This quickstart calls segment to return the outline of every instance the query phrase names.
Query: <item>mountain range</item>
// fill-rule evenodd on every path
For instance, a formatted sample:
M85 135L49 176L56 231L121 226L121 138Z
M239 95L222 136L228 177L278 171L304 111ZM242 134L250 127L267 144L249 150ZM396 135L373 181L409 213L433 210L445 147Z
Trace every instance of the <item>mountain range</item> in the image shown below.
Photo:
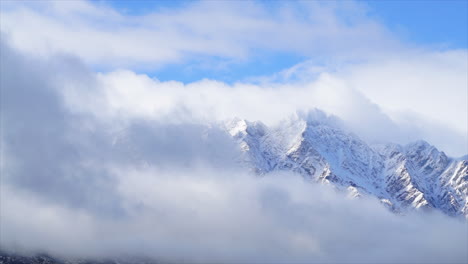
M392 211L403 214L412 210L439 210L447 215L468 218L468 156L453 158L424 141L418 141L403 145L389 143L369 144L345 129L339 119L325 115L322 111L316 111L305 114L295 115L275 126L269 127L259 121L252 122L238 118L225 122L224 127L237 143L241 149L240 163L259 175L265 175L277 171L292 171L313 182L332 185L338 189L347 191L351 197L374 196Z
M420 210L428 211L435 210L454 217L468 220L468 156L457 158L449 157L442 151L422 140L403 145L392 143L371 144L361 139L347 128L341 120L317 110L292 116L273 126L269 126L259 121L253 122L238 118L216 124L216 129L232 139L239 150L235 157L237 164L249 170L258 177L267 177L274 172L291 172L299 174L306 180L318 184L330 185L340 191L346 192L350 198L375 197L390 210L397 214L404 214ZM89 264L140 263L159 263L149 259L110 259L98 261L94 260L62 260L46 254L25 255L20 252L3 252L0 248L0 264L79 263ZM126 137L124 133L116 139L116 145L127 151L131 150L135 137ZM136 155L137 160L142 158ZM211 124L208 128L214 128Z

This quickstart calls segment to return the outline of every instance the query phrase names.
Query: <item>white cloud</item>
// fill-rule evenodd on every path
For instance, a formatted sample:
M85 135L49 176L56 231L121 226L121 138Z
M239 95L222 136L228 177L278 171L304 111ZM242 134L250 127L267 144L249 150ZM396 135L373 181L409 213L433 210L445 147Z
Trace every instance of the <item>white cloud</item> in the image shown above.
M81 85L76 89L69 89L67 94L69 101L82 110L87 107L102 116L121 115L153 118L177 112L179 118L215 120L236 116L269 122L277 121L295 111L317 107L345 119L356 133L371 141L393 141L404 143L423 138L454 156L465 155L468 147L467 62L468 51L464 50L437 51L408 45L399 41L383 26L368 16L365 4L350 2L337 4L331 3L301 2L293 4L281 3L268 7L258 3L237 3L197 2L170 9L163 8L137 16L124 14L105 4L80 1L67 2L53 1L45 3L2 3L1 30L15 48L31 54L49 56L58 52L68 53L79 57L88 63L113 70L117 67L129 67L135 69L162 67L168 63L186 61L196 57L216 57L237 60L253 59L256 51L290 52L314 58L264 79L262 84L254 85L246 81L231 85L216 81L204 80L185 85L178 82L162 82L124 70L98 75L95 79L103 86L95 89ZM328 63L317 66L317 60ZM65 82L68 87L75 84Z
M68 257L83 257L146 256L165 261L217 262L318 262L417 263L466 262L466 222L435 214L396 216L372 199L350 200L326 187L306 183L296 175L288 174L257 178L232 165L237 150L227 136L214 128L194 122L201 119L212 120L236 113L274 119L297 104L306 106L317 96L328 108L346 112L353 108L332 94L345 94L348 100L357 101L365 111L377 108L371 104L365 104L359 94L327 75L309 86L290 86L264 87L242 84L231 86L219 82L207 81L186 85L174 82L162 83L131 72L116 72L106 75L86 71L79 62L67 57L54 57L44 61L22 55L1 42L2 137L2 171L2 183L0 187L0 248L47 252ZM176 112L185 108L190 114ZM328 88L337 91L328 94Z
M393 214L371 199L350 200L326 187L306 183L296 175L273 175L263 178L256 178L239 171L215 170L204 167L187 170L161 170L151 167L144 169L117 168L118 188L127 215L119 217L99 215L91 211L71 209L58 202L38 202L37 198L2 184L2 209L1 242L3 247L30 250L42 250L65 257L102 257L141 256L166 261L249 263L253 262L284 263L335 263L340 262L379 263L432 263L449 262L460 263L466 261L466 223L440 215L408 215L404 217Z
M424 138L454 155L465 154L466 130L466 50L441 52L406 50L400 53L386 52L402 48L382 26L366 18L363 7L354 3L332 4L301 3L299 7L281 3L281 8L268 10L260 4L250 3L247 11L237 3L220 4L212 2L191 3L177 10L163 10L139 16L129 16L97 3L56 1L45 3L2 3L1 29L14 48L1 41L2 183L0 187L0 248L47 251L68 256L108 257L119 254L147 256L169 261L224 262L322 262L415 263L466 262L466 223L435 214L395 216L373 200L352 201L323 186L317 187L291 174L256 178L234 165L237 149L226 135L208 124L236 116L275 124L295 111L320 108L343 119L348 127L369 141L388 140L400 142ZM89 63L102 66L159 65L205 55L246 60L258 48L274 51L296 52L307 56L319 53L340 57L337 61L364 56L365 62L320 67L304 63L257 84L240 82L231 85L218 81L206 80L185 84L176 81L162 82L126 69L99 74L91 72L76 58L56 53L69 53ZM348 13L347 23L335 14L343 9Z
M345 73L345 77L349 84L361 91L371 100L377 104L389 114L405 111L411 112L422 116L428 120L438 122L451 127L461 133L467 133L468 107L468 50L450 50L438 52L424 52L395 57L380 61L352 67Z
M318 106L353 123L360 135L376 140L393 141L403 143L420 139L424 139L434 144L451 155L459 156L467 154L468 145L468 50L451 50L441 51L420 49L388 54L379 58L356 62L336 62L326 65L318 66L312 60L301 63L273 75L250 79L261 86L270 85L276 83L301 85L315 83L326 73L327 78L353 92L354 96L339 90L331 83L324 85L320 97L326 101L330 98L336 98L331 105L325 105L319 101Z
M79 56L88 63L105 67L126 67L140 68L160 66L166 63L178 62L199 56L213 56L244 61L259 50L288 52L308 56L320 54L324 57L356 57L370 56L381 51L397 49L401 46L384 27L372 20L366 18L364 6L352 2L339 5L331 3L301 2L293 4L287 3L278 3L272 7L252 2L194 2L175 9L163 9L142 15L132 16L119 13L111 7L102 4L89 2L48 1L43 3L30 3L24 2L2 3L1 24L1 31L10 37L14 45L22 50L35 54L49 55L56 52L64 52ZM347 15L341 18L338 13Z
M425 86L428 94L422 95L417 93L421 86L405 86L406 90L397 93L394 97L388 96L388 103L370 100L365 89L369 89L372 97L373 83L369 84L362 81L361 90L355 89L357 80L367 80L360 73L355 75L357 79L351 79L346 71L326 73L322 72L314 79L296 82L252 84L239 82L232 85L217 81L205 80L187 84L173 81L163 82L129 71L118 71L105 74L96 74L98 84L92 93L82 91L80 86L66 90L65 99L72 110L94 114L103 120L118 119L122 117L158 120L164 119L168 122L183 122L191 120L197 122L217 122L235 117L251 120L260 120L269 124L275 124L297 111L305 111L318 108L342 118L349 128L361 137L370 142L394 142L404 144L421 139L425 139L445 151L450 155L459 156L466 154L466 148L463 144L466 140L466 112L461 110L468 107L463 99L464 93L464 80L452 80L452 91L447 90L447 94L432 95L438 93L439 85ZM452 77L452 73L439 72L425 78L425 83L431 83L431 80L448 79ZM394 72L392 77L405 83L406 73ZM407 99L398 100L398 97L412 97L413 103L409 105ZM394 109L398 109L400 114L396 116ZM392 106L391 111L385 106Z

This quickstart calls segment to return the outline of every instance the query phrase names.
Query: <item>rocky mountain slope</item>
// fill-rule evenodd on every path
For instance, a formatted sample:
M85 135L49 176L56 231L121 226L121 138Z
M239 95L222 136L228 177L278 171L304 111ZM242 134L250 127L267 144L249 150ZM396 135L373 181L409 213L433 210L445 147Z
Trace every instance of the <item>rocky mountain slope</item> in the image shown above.
M293 171L312 181L332 185L339 189L348 190L351 196L371 195L378 198L393 211L403 213L409 210L439 210L449 215L468 218L468 161L466 157L457 159L449 157L426 142L418 141L404 146L392 144L369 145L355 135L346 131L339 121L320 112L313 112L301 117L297 115L274 127L268 127L262 123L236 119L227 122L224 127L238 143L242 151L242 163L258 174L267 174L273 171Z

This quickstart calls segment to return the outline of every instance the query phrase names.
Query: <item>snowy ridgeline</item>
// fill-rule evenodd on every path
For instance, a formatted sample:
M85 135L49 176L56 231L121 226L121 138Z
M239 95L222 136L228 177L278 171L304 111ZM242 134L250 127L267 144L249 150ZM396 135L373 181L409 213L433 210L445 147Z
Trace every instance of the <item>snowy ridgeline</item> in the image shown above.
M369 145L351 133L345 131L338 120L317 113L303 117L295 116L274 127L268 127L260 122L251 122L239 119L235 119L225 123L225 128L238 143L243 153L240 162L258 174L266 174L270 172L283 170L296 172L313 181L331 185L349 192L351 196L371 195L376 197L393 211L400 213L416 209L437 209L449 215L468 218L468 163L467 156L457 159L448 157L442 152L424 141L418 141L405 146L390 144Z

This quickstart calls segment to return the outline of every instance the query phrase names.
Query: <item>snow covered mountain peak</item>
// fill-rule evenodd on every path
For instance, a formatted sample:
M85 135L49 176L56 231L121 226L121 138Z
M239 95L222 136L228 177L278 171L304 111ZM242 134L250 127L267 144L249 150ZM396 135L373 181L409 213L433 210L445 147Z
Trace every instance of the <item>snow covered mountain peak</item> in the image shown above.
M450 215L468 217L468 161L464 159L453 159L425 141L417 141L403 146L391 143L370 146L354 134L346 131L338 119L317 110L306 113L298 113L270 128L261 122L251 122L237 118L225 123L225 128L238 143L242 151L242 163L256 173L263 175L273 171L293 171L312 181L332 185L339 189L348 191L352 197L359 197L363 195L375 196L394 211L401 212L416 209L436 209Z
M266 129L267 129L265 125L261 122L260 121L250 122L246 120L242 119L236 117L236 118L233 119L229 121L225 122L225 127L231 136L236 137L244 136L247 134L255 135L256 136L260 136L264 135Z

